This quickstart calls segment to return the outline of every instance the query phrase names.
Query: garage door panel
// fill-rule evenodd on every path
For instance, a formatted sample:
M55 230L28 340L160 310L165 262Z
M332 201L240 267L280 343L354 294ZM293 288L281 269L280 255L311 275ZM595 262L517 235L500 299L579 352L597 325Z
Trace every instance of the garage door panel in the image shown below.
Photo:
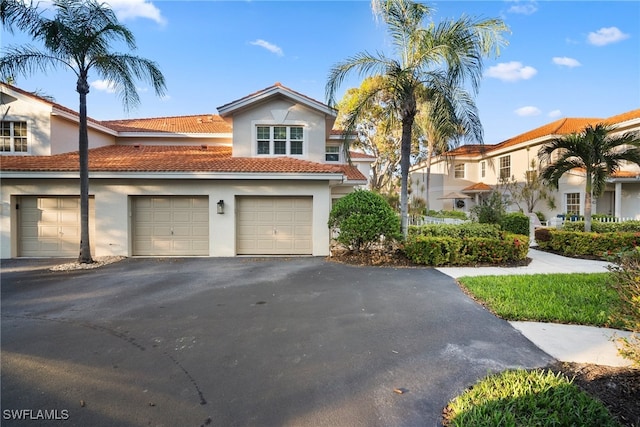
M20 198L19 221L19 236L18 255L32 257L76 257L79 251L81 227L80 222L80 198L71 196L52 197L48 196L24 196ZM89 208L90 242L94 241L95 219L94 198L89 198Z
M312 215L313 201L312 197L237 197L237 234L236 241L238 254L253 254L257 255L280 254L284 255L293 254L312 254Z
M209 205L207 197L197 196L169 196L165 197L142 196L133 198L132 203L133 216L132 225L133 255L162 256L182 256L209 255Z

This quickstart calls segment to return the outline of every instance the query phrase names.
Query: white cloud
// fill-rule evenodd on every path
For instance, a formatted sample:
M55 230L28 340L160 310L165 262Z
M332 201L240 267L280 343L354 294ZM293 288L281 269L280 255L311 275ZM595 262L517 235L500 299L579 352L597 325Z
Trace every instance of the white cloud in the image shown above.
M581 66L582 64L578 61L575 59L567 57L554 57L552 60L554 64L571 68Z
M521 80L526 80L531 78L538 73L536 69L530 66L524 66L521 62L514 61L506 63L501 63L494 66L490 67L486 73L486 76L499 79L505 81L509 81L511 82Z
M150 19L162 25L166 24L166 19L161 15L161 11L152 3L145 0L108 0L108 3L116 14L119 20L124 21L139 18L143 18Z
M284 56L283 50L280 47L269 42L261 39L258 39L249 43L252 45L259 46L264 48L269 51L279 56Z
M512 4L507 11L508 13L519 14L530 15L534 13L538 10L537 1L535 0L526 0L524 1L516 0L508 2Z
M588 35L588 42L593 45L598 46L602 46L613 43L621 41L630 37L628 34L624 34L616 27L610 27L608 28L602 28L595 32L590 32Z
M552 110L546 115L551 118L557 118L562 116L562 114L561 110Z
M116 91L115 85L112 81L106 80L96 80L90 83L90 87L91 87L99 91L102 91L108 93L115 93Z
M524 106L526 107L522 107L515 110L515 114L522 117L528 117L537 116L541 114L541 112L537 107L531 106Z

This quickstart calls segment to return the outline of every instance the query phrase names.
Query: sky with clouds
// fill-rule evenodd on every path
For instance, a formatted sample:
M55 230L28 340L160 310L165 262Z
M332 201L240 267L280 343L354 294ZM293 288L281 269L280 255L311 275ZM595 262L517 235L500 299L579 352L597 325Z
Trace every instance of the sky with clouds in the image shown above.
M180 1L108 0L118 17L135 35L138 47L133 53L157 62L167 81L167 94L160 99L141 81L139 88L141 105L126 113L112 85L97 75L89 76L92 88L88 100L89 115L99 120L215 113L217 107L279 82L303 94L324 102L327 76L332 65L362 51L392 53L385 27L373 18L369 1ZM509 27L508 44L497 58L487 58L484 63L484 76L476 99L485 133L485 143L496 143L564 117L589 117L604 118L640 107L640 1L455 1L428 2L435 10L430 20L456 19L464 15L480 18L501 18ZM57 102L76 111L78 101L72 72L53 71L17 77L17 85L26 90L36 90L54 97ZM23 34L1 32L0 48L28 41ZM339 94L360 83L361 78L354 74L344 82ZM125 46L114 46L119 52Z

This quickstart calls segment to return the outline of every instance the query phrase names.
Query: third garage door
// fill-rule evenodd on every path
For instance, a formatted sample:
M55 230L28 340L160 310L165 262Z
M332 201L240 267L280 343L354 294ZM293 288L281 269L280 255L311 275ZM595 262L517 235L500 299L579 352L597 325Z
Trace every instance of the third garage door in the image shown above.
M132 198L132 219L133 255L154 256L209 256L209 205L207 197L157 196L150 197L143 196Z
M313 201L312 197L237 197L237 253L241 255L312 255L312 217Z

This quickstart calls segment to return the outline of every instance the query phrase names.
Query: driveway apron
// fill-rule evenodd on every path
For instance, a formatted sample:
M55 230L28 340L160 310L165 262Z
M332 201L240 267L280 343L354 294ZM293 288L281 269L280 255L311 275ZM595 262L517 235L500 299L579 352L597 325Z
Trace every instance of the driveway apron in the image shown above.
M16 260L3 261L1 289L1 377L2 426L32 426L34 417L41 416L37 425L90 426L385 426L440 426L442 409L449 400L487 374L507 369L543 367L553 360L503 320L497 318L466 296L451 278L431 268L391 268L350 266L311 257L293 258L245 258L129 259L93 270L52 273L46 266L56 261Z

